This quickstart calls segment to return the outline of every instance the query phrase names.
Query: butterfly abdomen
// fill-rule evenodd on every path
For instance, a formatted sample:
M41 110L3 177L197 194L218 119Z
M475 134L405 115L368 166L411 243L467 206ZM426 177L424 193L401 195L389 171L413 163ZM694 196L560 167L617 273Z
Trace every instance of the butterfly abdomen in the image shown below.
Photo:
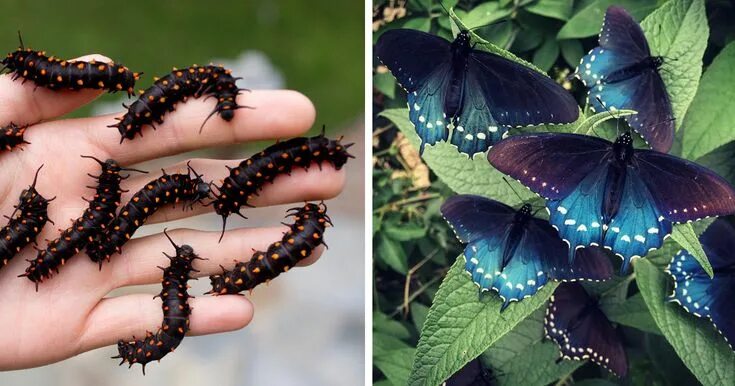
M308 168L313 163L319 164L328 163L332 164L337 170L341 169L351 156L346 150L351 144L343 145L340 140L328 139L322 134L317 136L309 138L300 137L281 142L269 147L252 157L243 161L235 168L230 169L230 174L217 189L218 193L214 204L215 210L225 221L231 214L240 212L241 207L250 205L250 201L262 189L265 184L273 181L278 175L289 174L296 168Z
M147 332L144 339L128 341L120 340L118 344L118 356L112 358L122 358L120 365L127 362L131 368L134 363L141 363L145 375L145 365L152 361L159 360L172 351L180 344L189 328L189 318L191 311L188 301L187 283L191 276L193 260L202 260L196 255L191 247L187 245L178 246L171 241L177 251L175 256L167 256L171 264L163 270L162 289L158 296L162 299L163 324L157 333Z
M300 261L311 255L312 251L323 243L323 235L326 228L331 223L324 204L307 203L303 208L294 208L290 216L294 216L294 223L290 225L289 229L278 242L271 244L266 251L257 251L253 254L251 259L245 262L238 262L232 271L224 270L222 274L210 276L212 287L211 293L219 295L226 294L234 294L254 288L258 285L273 279L294 266Z
M47 57L44 52L35 51L28 49L19 49L7 55L1 63L13 73L13 79L23 78L34 82L36 85L54 90L65 89L73 90L88 89L102 89L109 92L126 91L129 95L133 92L135 83L139 78L141 74L132 72L122 65L95 61L69 61L52 57Z
M242 90L236 86L237 78L233 77L230 70L223 67L214 65L200 66L194 66L183 69L175 69L170 73L156 80L154 84L143 92L136 101L127 108L127 112L115 126L122 136L121 140L134 138L138 134L142 134L142 126L163 123L163 117L166 113L174 111L177 104L186 101L188 97L198 98L205 95L214 97L217 101L216 105L210 116L216 113L226 121L230 121L234 116L234 110L241 108L236 102L236 97Z
M120 209L119 213L109 225L105 233L95 238L95 241L87 246L87 253L92 260L101 264L103 260L109 260L112 255L120 252L122 247L145 222L154 213L164 205L182 202L185 206L190 206L197 202L201 202L209 197L209 184L204 181L201 176L197 174L190 168L187 174L164 174L160 177L148 183L132 197L130 201Z

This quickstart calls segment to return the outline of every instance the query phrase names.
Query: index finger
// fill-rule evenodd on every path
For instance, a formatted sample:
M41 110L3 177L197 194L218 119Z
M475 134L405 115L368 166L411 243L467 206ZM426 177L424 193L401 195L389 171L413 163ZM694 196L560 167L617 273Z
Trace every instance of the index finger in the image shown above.
M313 125L316 113L312 102L304 95L295 91L285 90L260 90L241 93L237 99L237 104L253 108L236 110L233 120L228 122L217 116L212 116L200 134L201 125L214 108L216 101L212 98L189 99L186 103L179 103L176 107L176 111L164 115L164 124L158 125L155 131L149 125L143 128L143 137L127 140L120 144L120 135L117 129L106 126L116 123L113 115L82 119L70 124L82 127L90 142L100 148L110 157L125 165L137 163L161 157L213 146L220 146L258 140L285 138L302 135Z

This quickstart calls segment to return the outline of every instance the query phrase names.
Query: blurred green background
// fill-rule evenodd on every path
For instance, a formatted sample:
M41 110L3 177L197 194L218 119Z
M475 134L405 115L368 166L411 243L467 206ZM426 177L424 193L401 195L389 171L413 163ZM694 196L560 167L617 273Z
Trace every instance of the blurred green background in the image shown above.
M316 126L326 125L329 131L347 123L364 109L364 3L360 1L303 1L299 0L243 1L228 0L211 2L166 0L158 1L131 0L122 2L83 0L67 2L3 0L0 16L0 47L9 52L18 47L17 30L21 31L26 46L61 57L72 58L91 53L100 53L126 65L134 71L142 71L146 73L137 88L147 88L152 82L152 78L169 72L172 66L185 67L192 64L206 64L213 58L234 58L246 50L261 50L284 75L287 87L301 91L314 101L318 113ZM99 101L115 101L119 96L104 95ZM90 106L73 114L79 116L90 113Z

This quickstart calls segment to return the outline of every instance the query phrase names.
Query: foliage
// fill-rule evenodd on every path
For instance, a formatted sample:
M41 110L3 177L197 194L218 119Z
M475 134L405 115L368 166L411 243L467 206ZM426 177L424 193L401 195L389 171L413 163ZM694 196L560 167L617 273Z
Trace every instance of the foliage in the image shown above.
M541 340L541 314L555 283L550 283L536 295L510 307L500 315L497 296L478 301L476 288L463 272L463 256L453 260L460 250L437 211L442 201L454 193L482 194L514 206L526 200L542 201L512 180L508 185L480 154L472 160L445 142L427 147L422 160L414 154L419 140L407 118L405 96L386 69L376 63L374 74L374 246L374 310L396 324L392 334L382 324L374 326L375 380L381 384L438 385L478 356L499 384L545 385L550 383L604 385L618 382L597 366L571 361L554 362L559 355L555 345ZM568 80L582 55L597 44L597 37L605 10L612 3L624 5L643 26L653 53L666 57L662 76L672 97L678 131L673 153L697 160L734 182L735 126L729 109L733 79L728 72L734 59L731 40L735 35L727 18L707 17L711 12L733 14L735 6L723 2L698 0L640 1L582 0L551 0L443 1L453 20L436 0L397 1L385 0L374 3L374 41L383 31L394 28L415 28L451 39L459 22L472 29L479 48L495 52L545 72L583 101L586 94L580 84ZM735 355L708 322L694 317L664 298L671 279L662 270L681 248L690 250L710 275L711 267L697 237L710 221L679 225L662 248L635 262L635 274L586 287L600 297L604 312L623 331L631 369L626 384L691 384L695 379L704 384L734 384ZM574 132L611 138L617 130L607 114L588 115L585 108L578 122L568 125L529 128L523 131ZM417 184L415 170L425 172L424 184ZM405 358L410 355L413 363L407 370Z

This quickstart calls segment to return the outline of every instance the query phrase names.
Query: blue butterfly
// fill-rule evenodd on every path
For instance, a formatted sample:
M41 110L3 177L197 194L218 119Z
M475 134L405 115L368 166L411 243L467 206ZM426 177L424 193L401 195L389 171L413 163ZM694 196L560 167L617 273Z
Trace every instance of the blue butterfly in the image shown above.
M526 204L517 210L497 201L474 195L458 195L450 198L442 205L441 212L461 242L467 244L464 251L466 262L465 268L482 292L492 289L497 292L503 300L502 311L512 302L532 296L551 279L560 280L605 280L611 278L613 269L608 256L602 249L592 248L585 251L586 256L571 264L567 260L568 248L547 221L533 217L530 205Z
M474 49L468 31L461 31L452 43L438 36L411 29L395 29L384 32L378 40L375 49L377 57L389 68L408 94L409 119L414 125L421 140L420 154L427 143L432 145L440 141L446 141L452 128L451 143L457 146L459 151L471 155L485 151L502 138L509 128L548 123L560 124L574 122L578 118L579 108L573 97L550 78L528 67L491 53Z
M598 300L589 296L585 289L578 283L562 283L557 288L550 299L544 322L544 331L547 338L554 341L558 345L563 359L584 360L589 360L611 371L621 378L626 376L628 369L627 358L619 332L614 328L604 313L599 307Z
M665 85L659 73L664 61L662 57L652 56L645 36L640 26L625 9L618 6L610 6L607 11L599 39L599 45L582 58L575 74L589 90L588 95L588 102L593 111L602 112L608 110L625 109L636 110L638 114L626 117L628 124L639 133L654 150L668 152L672 146L675 128L672 107Z
M675 288L670 296L670 300L679 304L688 312L698 317L704 317L710 319L716 328L725 338L732 349L732 344L735 340L735 308L733 304L733 297L735 293L735 229L731 223L724 219L718 219L710 225L699 239L713 268L714 276L711 280L693 256L687 250L681 250L673 258L666 270L675 279Z
M632 259L645 256L650 250L659 248L672 231L672 224L692 221L710 216L719 216L735 213L735 192L728 182L707 168L674 156L650 150L633 149L631 132L625 132L613 143L600 138L583 135L550 133L513 136L497 144L488 154L488 161L500 171L518 180L534 192L546 198L551 223L570 246L569 260L574 260L574 251L587 246L602 246L611 250L624 260L620 272L626 272Z

